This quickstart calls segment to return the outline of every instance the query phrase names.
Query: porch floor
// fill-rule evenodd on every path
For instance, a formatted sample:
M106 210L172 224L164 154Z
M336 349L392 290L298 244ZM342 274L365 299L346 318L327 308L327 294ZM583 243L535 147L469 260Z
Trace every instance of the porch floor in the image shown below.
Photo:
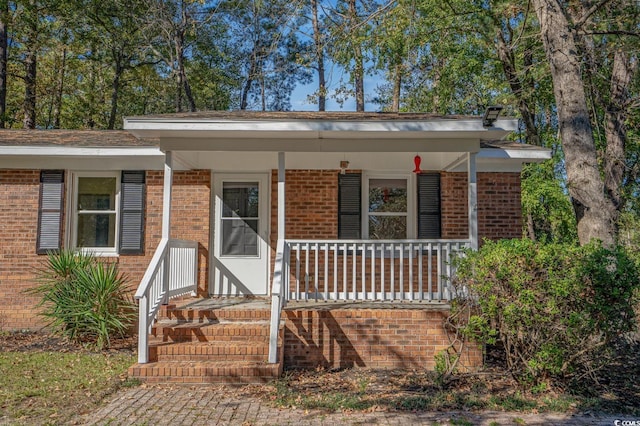
M391 309L444 311L449 310L450 304L445 302L401 300L393 301L338 301L290 300L282 310L286 311L307 310L311 311L324 310L359 309ZM208 298L174 300L170 303L176 308L186 310L271 310L271 297L265 297L223 297L210 297Z

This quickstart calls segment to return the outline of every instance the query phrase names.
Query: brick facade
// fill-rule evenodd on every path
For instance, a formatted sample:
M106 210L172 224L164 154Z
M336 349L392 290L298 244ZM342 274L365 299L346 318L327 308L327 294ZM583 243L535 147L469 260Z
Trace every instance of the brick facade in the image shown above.
M417 309L335 309L285 310L284 363L287 368L315 368L319 366L330 368L370 367L375 368L434 369L436 354L448 348L449 340L443 326L443 320L448 313L443 310L428 310L422 306ZM476 345L469 345L464 348L459 367L471 369L482 365L482 349Z
M33 286L34 271L42 262L45 257L35 254L40 170L0 170L0 329L36 328L44 325L35 310L37 299L23 292ZM332 239L337 237L338 170L287 170L286 174L287 220L287 238ZM176 172L174 177L171 230L173 238L199 241L199 295L207 295L209 260L211 185L211 173L208 169ZM520 177L519 173L478 173L479 234L481 238L508 238L521 236ZM145 230L145 255L121 255L110 260L118 262L122 271L127 274L133 290L137 286L152 257L161 235L163 172L149 171L147 175ZM466 238L468 234L466 173L442 173L442 220L443 238ZM277 232L277 171L271 171L271 246L275 247Z
M38 298L25 293L34 283L34 272L43 263L45 256L35 254L39 198L40 170L0 170L0 221L1 225L0 240L0 330L41 328L46 323L36 314ZM206 289L208 262L210 186L210 171L175 172L173 191L172 237L199 241L199 292L204 294ZM147 182L145 228L145 255L122 255L107 260L118 263L121 271L127 275L132 291L136 289L153 255L161 236L163 172L147 172Z

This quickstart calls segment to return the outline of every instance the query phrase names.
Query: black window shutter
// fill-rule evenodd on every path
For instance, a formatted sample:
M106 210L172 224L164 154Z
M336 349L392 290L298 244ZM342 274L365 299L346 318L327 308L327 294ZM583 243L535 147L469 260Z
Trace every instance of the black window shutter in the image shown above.
M437 239L441 238L441 216L440 193L440 173L426 173L418 175L418 239Z
M39 208L38 217L38 228L36 248L36 253L43 254L51 251L55 251L61 249L61 237L63 205L64 183L64 170L42 170L40 174Z
M119 253L124 254L144 254L144 221L145 199L145 171L123 171L121 181L120 233L119 244Z
M361 239L361 174L353 173L347 174L338 174L338 181L339 192L338 197L338 238L343 239Z

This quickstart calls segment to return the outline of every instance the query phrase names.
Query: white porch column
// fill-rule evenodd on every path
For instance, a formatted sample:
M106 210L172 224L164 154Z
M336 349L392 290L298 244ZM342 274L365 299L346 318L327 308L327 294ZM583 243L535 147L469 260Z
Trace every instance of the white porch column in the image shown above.
M173 172L172 151L166 151L165 156L163 191L162 231L161 234L162 239L170 240L171 203ZM164 258L163 263L163 278L162 283L164 295L163 302L164 305L168 304L169 300L169 289L170 263L171 245L168 244L167 249L167 253Z
M285 152L278 152L278 190L277 219L277 236L278 240L283 240L285 237Z
M472 250L478 250L478 223L477 200L477 182L476 159L476 153L469 152L467 153L468 185L468 203L469 225L469 237Z
M171 203L172 181L173 176L172 153L170 150L165 153L164 177L163 188L163 200L162 223L162 230L161 237L163 238L170 239Z

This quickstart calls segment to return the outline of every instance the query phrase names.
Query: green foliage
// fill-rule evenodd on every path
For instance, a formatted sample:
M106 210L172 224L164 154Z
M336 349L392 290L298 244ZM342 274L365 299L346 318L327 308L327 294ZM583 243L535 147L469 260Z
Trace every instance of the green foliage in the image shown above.
M505 350L507 367L522 384L537 385L547 380L566 380L597 368L607 362L607 352L616 338L635 329L634 305L637 301L635 295L640 284L640 274L637 266L622 247L606 248L596 242L579 248L575 245L555 243L544 244L526 240L486 241L481 249L457 260L456 292L462 295L452 307L454 313L464 310L468 315L458 317L457 325L466 336L488 343L501 342Z
M48 319L53 330L75 342L85 342L99 349L110 346L110 337L126 335L135 317L134 305L126 293L125 278L119 271L116 264L103 264L91 255L64 250L57 253L50 253L43 268L38 271L39 285L30 291L42 297L40 304L43 308L41 315Z
M530 238L542 241L565 243L572 243L577 241L577 233L576 220L569 196L562 187L563 181L557 174L555 168L561 159L557 158L540 164L529 164L524 166L522 173L522 192L523 222L527 225L526 233Z

